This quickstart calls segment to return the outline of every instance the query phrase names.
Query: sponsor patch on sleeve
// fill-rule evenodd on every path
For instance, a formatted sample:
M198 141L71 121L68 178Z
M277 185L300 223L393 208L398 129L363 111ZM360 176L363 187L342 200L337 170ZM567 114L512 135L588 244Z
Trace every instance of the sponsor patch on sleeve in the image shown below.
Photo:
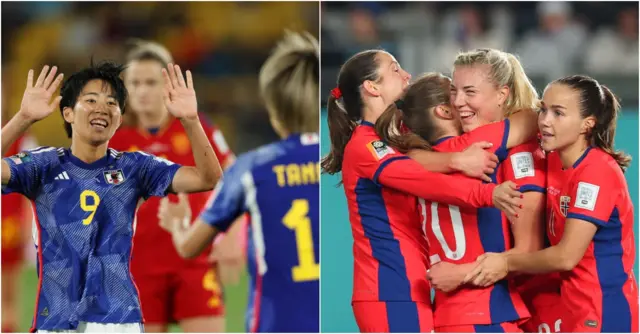
M386 156L390 154L394 154L395 152L392 148L388 146L383 142L379 140L376 140L371 142L367 144L367 147L374 157L375 159L380 160L384 158Z
M526 177L534 177L535 173L533 157L531 152L518 152L520 153L513 154L510 158L515 178L520 179Z
M576 198L574 206L577 208L580 208L592 211L594 210L597 200L600 186L584 182L579 182L577 192Z

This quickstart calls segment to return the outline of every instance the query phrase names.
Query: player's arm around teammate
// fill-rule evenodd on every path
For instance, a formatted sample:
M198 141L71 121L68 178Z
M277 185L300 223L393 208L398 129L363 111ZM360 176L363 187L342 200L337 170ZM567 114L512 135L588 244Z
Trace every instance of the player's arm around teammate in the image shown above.
M511 272L532 273L571 272L563 277L561 291L567 314L562 330L584 332L638 332L638 312L637 283L632 273L635 252L633 230L633 207L623 173L630 161L630 156L614 150L613 145L619 102L610 90L593 79L585 76L571 76L556 80L546 87L538 123L542 136L542 148L558 161L557 167L549 172L558 174L562 179L549 185L549 209L551 213L549 224L551 247L529 254L485 254L479 258L480 265L464 279L482 287L490 284Z
M2 155L4 156L12 144L26 132L31 125L40 120L45 118L55 110L58 106L62 97L58 96L51 102L50 102L53 95L57 90L63 79L62 73L56 76L57 69L56 65L50 70L49 65L45 65L42 70L35 83L33 81L34 71L29 69L27 80L27 84L19 112L2 128ZM2 160L1 167L2 181L2 185L6 185L9 181L11 177L11 171L7 162Z
M176 172L171 185L171 191L175 193L190 193L211 190L222 176L222 170L218 160L199 120L196 96L194 88L192 75L190 71L186 71L187 78L186 82L178 65L170 64L163 71L165 82L164 99L166 107L172 115L180 120L190 141L196 166L183 166Z

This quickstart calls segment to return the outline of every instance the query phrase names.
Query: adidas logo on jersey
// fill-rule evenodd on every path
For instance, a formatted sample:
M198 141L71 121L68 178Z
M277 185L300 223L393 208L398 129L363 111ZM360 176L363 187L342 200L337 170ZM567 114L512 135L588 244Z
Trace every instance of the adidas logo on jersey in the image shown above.
M70 179L66 171L64 171L54 178L54 180L68 180Z

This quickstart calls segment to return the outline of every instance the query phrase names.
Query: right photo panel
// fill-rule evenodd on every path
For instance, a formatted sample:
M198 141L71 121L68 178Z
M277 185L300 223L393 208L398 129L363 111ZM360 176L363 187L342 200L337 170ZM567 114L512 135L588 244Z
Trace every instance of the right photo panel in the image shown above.
M321 259L321 332L638 332L638 136L639 114L638 3L594 2L322 2L321 7Z

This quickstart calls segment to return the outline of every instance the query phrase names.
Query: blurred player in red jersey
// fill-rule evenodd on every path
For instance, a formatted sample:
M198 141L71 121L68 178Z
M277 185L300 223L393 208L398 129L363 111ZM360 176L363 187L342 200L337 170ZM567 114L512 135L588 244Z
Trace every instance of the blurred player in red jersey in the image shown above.
M225 327L223 295L216 267L208 263L206 254L192 260L184 260L175 252L170 235L159 227L157 215L160 198L151 198L138 209L132 261L132 273L139 289L145 323L145 332L165 332L169 323L177 321L184 332L223 332ZM194 163L186 133L179 121L170 115L163 103L163 82L161 69L172 62L172 57L165 48L155 43L140 41L127 57L128 68L125 74L125 82L130 95L128 105L132 110L137 124L119 129L109 143L112 148L123 151L142 151L171 160L176 163L190 165ZM202 123L223 169L231 164L234 158L219 130ZM210 192L189 195L193 211L198 212L204 207Z
M425 332L434 329L430 301L430 287L426 278L427 262L427 246L419 221L416 198L439 199L451 204L467 207L479 207L495 205L505 210L511 210L519 204L520 193L514 190L512 182L497 186L461 177L442 175L427 171L417 163L386 145L375 132L373 124L387 107L397 99L408 85L410 75L403 70L391 54L378 50L368 50L354 55L343 66L338 77L338 87L333 90L328 101L328 117L332 150L322 163L323 170L332 174L342 171L344 187L348 203L354 242L354 288L352 302L355 317L361 332ZM427 152L441 161L450 159L453 154ZM482 157L479 175L487 167ZM450 165L446 163L436 167L441 169Z
M409 152L427 147L439 152L456 152L476 141L487 140L493 144L492 150L504 156L507 150L536 137L537 129L530 126L538 116L532 108L514 114L510 119L483 126L463 135L460 121L453 110L450 93L451 79L435 72L423 76L409 86L399 106L390 106L381 116L376 125L377 131L383 140L402 152ZM471 269L477 257L487 251L504 251L512 248L508 235L509 227L507 221L503 221L499 211L492 212L486 209L461 208L453 205L443 205L437 202L426 202L420 199L420 208L423 226L429 245L430 263L436 271L445 268L450 271L458 266ZM453 292L465 276L461 276L458 282L447 288L434 284L438 288L445 291L436 291L434 320L436 332L519 332L518 323L529 317L529 313L514 286L505 282L486 288L463 287ZM402 134L398 130L401 122L410 131ZM451 276L452 272L442 273Z
M19 321L20 299L19 294L20 288L20 277L22 266L24 262L25 243L29 240L27 232L31 231L28 224L31 220L31 205L25 197L19 194L3 195L2 202L1 260L2 266L2 332L16 332ZM31 136L25 135L12 144L8 152L4 152L3 156L11 156L36 146L35 141ZM3 117L4 121L9 118Z
M467 280L484 287L512 272L537 273L560 272L562 300L564 307L562 330L569 332L638 332L638 286L632 270L636 256L633 228L633 207L623 173L630 162L630 156L613 149L619 101L610 90L593 79L585 76L570 76L553 81L545 90L538 122L542 136L541 145L548 154L549 179L547 204L551 213L548 226L552 247L529 254L487 254L479 258L481 264L469 274Z

